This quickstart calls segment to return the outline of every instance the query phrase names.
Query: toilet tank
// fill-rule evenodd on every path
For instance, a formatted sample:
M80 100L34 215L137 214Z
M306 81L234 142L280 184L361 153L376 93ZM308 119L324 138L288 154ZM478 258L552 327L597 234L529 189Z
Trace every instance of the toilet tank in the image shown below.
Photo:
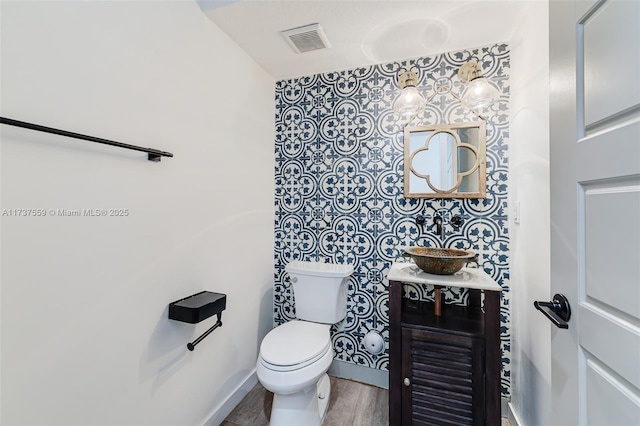
M293 288L296 317L301 320L329 324L334 324L342 320L346 315L347 292L349 277L354 272L353 265L347 265L302 261L292 261L286 265L285 270L289 275Z

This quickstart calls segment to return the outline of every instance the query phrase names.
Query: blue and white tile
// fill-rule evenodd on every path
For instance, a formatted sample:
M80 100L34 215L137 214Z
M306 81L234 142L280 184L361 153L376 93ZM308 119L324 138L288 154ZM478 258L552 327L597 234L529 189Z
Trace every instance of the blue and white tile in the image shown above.
M509 118L509 48L504 43L432 56L276 82L275 165L275 232L274 315L276 325L295 318L294 296L284 265L294 259L352 263L356 271L350 279L347 319L331 328L337 359L372 368L388 369L388 350L379 355L370 355L362 345L362 337L372 329L382 334L388 349L388 284L384 278L393 262L407 245L425 245L471 249L479 253L481 267L503 286L501 313L502 393L509 395L510 377L509 249L507 198ZM479 61L485 74L502 92L500 101L484 113L487 123L487 199L481 200L407 199L403 197L403 124L390 108L398 94L397 77L403 71L412 70L418 73L420 90L427 96L439 91L430 105L411 125L477 121L479 117L464 109L444 88L460 94L463 88L456 76L459 66L472 59ZM409 297L428 300L433 297L433 288L413 285L406 288ZM446 290L445 299L451 303L464 303L467 292ZM442 235L436 236L432 221L436 214L446 217ZM454 215L459 215L465 220L459 229L453 228L448 221ZM428 218L424 228L415 224L418 213Z

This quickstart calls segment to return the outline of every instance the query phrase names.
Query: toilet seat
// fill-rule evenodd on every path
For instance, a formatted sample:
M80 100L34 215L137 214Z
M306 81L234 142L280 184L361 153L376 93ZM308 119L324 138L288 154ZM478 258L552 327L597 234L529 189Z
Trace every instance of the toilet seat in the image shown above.
M332 349L329 331L330 325L294 320L277 327L267 334L262 342L260 350L260 360L264 367L274 371L291 371L303 368L317 361Z

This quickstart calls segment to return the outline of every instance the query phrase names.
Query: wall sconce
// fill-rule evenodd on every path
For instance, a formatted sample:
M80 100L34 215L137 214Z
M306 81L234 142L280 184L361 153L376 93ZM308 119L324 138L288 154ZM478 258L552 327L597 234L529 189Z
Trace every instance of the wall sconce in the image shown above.
M401 74L398 79L398 85L401 89L401 93L394 103L393 106L394 111L404 118L410 120L422 111L425 107L427 102L424 97L420 94L416 88L418 78L417 73L410 71Z
M500 93L482 74L482 70L479 64L475 61L471 61L461 66L458 72L458 77L461 82L468 85L461 98L445 85L441 85L437 88L435 93L426 100L418 91L416 87L418 79L417 73L411 71L403 72L398 78L398 85L402 91L393 104L393 109L402 119L406 119L407 123L424 110L426 106L437 94L445 91L449 93L456 99L466 108L484 120L478 111L489 106L494 103L499 99Z
M458 77L460 81L469 85L461 98L461 103L467 108L474 111L487 107L497 101L500 95L498 91L482 74L482 70L478 63L474 61L470 61L462 66L458 72Z

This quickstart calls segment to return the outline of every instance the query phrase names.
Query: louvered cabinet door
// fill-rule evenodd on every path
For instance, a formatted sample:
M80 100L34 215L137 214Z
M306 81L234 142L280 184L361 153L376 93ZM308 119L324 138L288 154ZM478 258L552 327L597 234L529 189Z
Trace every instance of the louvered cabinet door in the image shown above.
M402 328L402 425L456 425L484 425L484 343L483 339L407 327Z

